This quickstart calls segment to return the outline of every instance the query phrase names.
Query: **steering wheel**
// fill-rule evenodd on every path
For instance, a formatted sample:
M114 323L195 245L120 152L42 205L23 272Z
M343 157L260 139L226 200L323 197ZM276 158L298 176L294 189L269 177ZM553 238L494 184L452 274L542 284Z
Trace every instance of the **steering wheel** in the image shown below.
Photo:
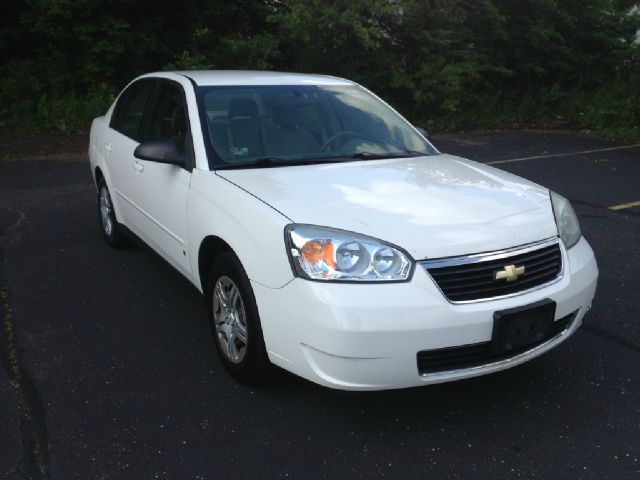
M323 144L320 148L320 151L325 151L333 142L339 138L347 136L350 136L360 138L359 134L357 132L345 130L346 131L341 131L332 136L326 141Z

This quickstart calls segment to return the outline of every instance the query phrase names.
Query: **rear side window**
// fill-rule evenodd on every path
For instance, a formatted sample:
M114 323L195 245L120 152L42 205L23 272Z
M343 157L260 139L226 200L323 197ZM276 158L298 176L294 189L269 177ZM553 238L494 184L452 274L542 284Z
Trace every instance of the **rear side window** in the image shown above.
M141 135L141 126L146 106L155 86L155 80L139 80L128 87L123 93L118 100L111 123L111 128L136 141L140 141Z

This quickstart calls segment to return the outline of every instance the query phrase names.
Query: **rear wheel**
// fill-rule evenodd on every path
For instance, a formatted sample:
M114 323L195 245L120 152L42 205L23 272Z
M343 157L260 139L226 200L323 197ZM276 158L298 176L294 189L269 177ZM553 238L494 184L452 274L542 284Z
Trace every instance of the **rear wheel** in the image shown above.
M110 194L104 178L101 178L98 183L98 199L99 213L102 233L107 243L112 247L117 248L123 246L127 243L127 239L123 233L122 228L117 221Z
M228 372L239 381L249 384L256 384L264 381L269 365L256 303L248 278L236 256L229 252L218 257L211 267L206 295L212 331L217 351L223 365Z

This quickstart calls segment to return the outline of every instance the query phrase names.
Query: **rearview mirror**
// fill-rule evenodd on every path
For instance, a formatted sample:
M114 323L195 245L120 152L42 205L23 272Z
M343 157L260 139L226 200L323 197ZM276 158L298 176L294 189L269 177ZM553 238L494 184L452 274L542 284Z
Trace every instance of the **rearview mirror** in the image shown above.
M174 141L170 138L150 140L139 145L134 151L134 156L137 158L154 162L184 166L186 162L186 157L184 153L180 152Z
M424 128L420 127L415 127L418 132L424 137L428 140L430 140L430 136L429 134Z

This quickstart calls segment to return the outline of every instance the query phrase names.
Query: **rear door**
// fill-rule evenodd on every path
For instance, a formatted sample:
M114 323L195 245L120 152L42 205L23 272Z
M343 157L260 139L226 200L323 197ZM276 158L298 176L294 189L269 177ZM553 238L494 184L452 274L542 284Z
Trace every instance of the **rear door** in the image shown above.
M155 79L141 79L130 84L120 96L114 108L109 125L105 132L103 145L97 145L102 149L108 166L111 183L110 188L119 221L137 233L136 219L138 216L132 200L135 174L135 160L133 153L142 138L143 120L157 82Z
M139 208L139 220L140 236L160 253L178 269L188 276L190 275L190 266L186 243L186 208L194 156L184 91L179 83L164 79L158 81L158 86L151 101L143 131L143 141L171 138L186 158L185 167L136 159L131 195L132 202Z

